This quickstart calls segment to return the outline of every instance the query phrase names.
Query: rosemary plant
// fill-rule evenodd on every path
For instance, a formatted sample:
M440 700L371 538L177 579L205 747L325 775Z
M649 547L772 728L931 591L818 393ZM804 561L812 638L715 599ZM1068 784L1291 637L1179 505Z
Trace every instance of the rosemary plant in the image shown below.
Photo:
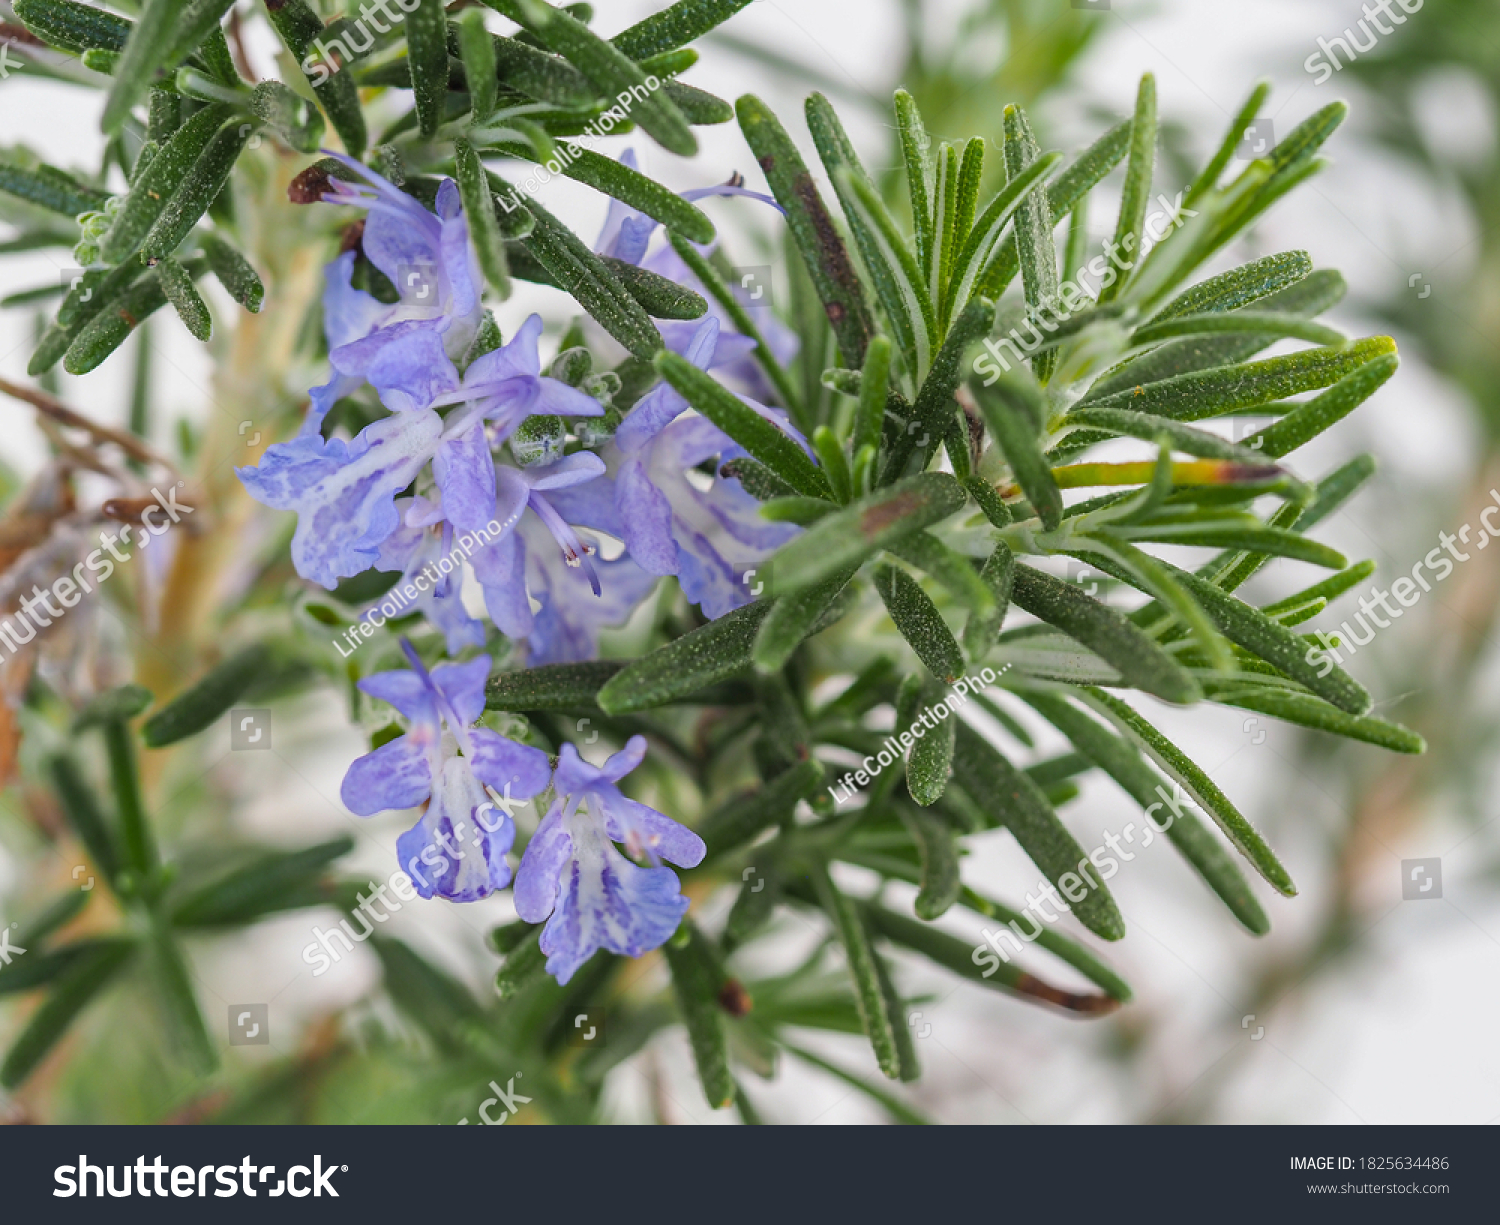
M1336 661L1337 639L1295 629L1370 574L1308 534L1372 473L1367 455L1322 474L1298 470L1293 453L1372 396L1398 365L1389 338L1352 339L1316 319L1342 296L1341 276L1290 250L1206 276L1218 255L1321 166L1344 106L1319 109L1263 156L1227 173L1262 86L1192 183L1156 182L1156 86L1144 78L1132 114L1075 157L1043 149L1019 105L1003 110L1003 142L933 143L910 94L894 96L909 214L894 215L822 94L804 104L817 167L760 97L727 102L685 81L699 39L749 0L682 0L610 38L595 31L590 5L484 0L489 9L421 0L337 14L303 0L264 0L283 79L251 81L228 0L147 0L124 13L71 0L13 0L29 69L101 90L107 162L83 175L13 150L0 165L8 249L71 248L78 268L30 358L36 386L0 385L34 406L55 447L47 471L6 507L9 628L32 582L116 609L116 621L70 612L7 647L4 764L30 815L48 796L99 891L67 887L16 931L0 994L35 993L0 1071L16 1090L108 988L159 1012L169 1067L154 1106L223 1119L383 1117L453 1121L487 1079L545 1120L596 1119L610 1072L673 1026L684 1028L708 1104L758 1119L743 1082L792 1056L849 1081L902 1120L918 1116L879 1082L920 1076L902 981L910 958L1015 998L1092 1018L1128 1003L1132 992L1090 940L964 882L965 852L1003 827L1044 879L1043 894L1100 942L1128 933L1108 884L1120 859L1079 842L1063 816L1085 773L1099 770L1143 808L1147 841L1161 833L1249 935L1269 929L1259 895L1297 891L1275 851L1202 769L1153 723L1152 704L1218 703L1410 754L1421 739L1370 714L1370 696ZM322 690L340 694L370 741L341 786L347 820L404 810L416 821L392 846L389 893L340 868L350 836L288 852L225 837L192 764L227 712ZM301 1053L210 1096L222 1054L203 1019L188 951L290 910L333 906L348 917L302 955L315 977L357 940L379 954L385 992L424 1036L419 1054L348 1019L311 1033ZM49 392L53 370L94 371L159 310L214 346L216 419L162 454L142 396L128 433L102 427ZM380 925L400 906L460 906L509 890L518 917L491 932L496 991L483 998ZM592 145L624 131L690 159L699 125L736 123L770 194L736 179L679 195ZM758 208L785 233L787 301L770 311L715 233L726 208ZM610 197L603 235L582 238L545 208L534 188L556 174ZM538 315L504 336L492 310L531 283L561 288L579 307L546 341ZM1263 608L1237 594L1277 557L1326 568L1327 578ZM806 1028L867 1035L874 1068L851 1072L799 1044ZM1094 245L1089 202L1118 167L1124 183L1110 241ZM772 974L787 913L823 933L802 962ZM1046 756L1034 744L1046 724L1071 746Z

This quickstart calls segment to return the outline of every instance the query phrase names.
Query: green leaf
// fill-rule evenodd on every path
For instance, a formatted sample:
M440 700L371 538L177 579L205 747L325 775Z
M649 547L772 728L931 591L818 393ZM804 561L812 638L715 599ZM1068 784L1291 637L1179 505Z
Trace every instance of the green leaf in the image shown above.
M845 953L847 968L855 989L855 1000L862 1026L871 1043L880 1070L889 1078L899 1078L901 1069L895 1036L875 965L875 955L862 917L854 902L837 889L829 877L826 867L819 864L811 874L819 903L832 920Z
M0 189L30 203L71 218L81 213L102 209L109 198L109 193L80 182L65 172L44 164L31 169L0 162Z
M75 759L67 752L60 752L47 759L46 768L53 788L57 793L64 814L95 865L111 883L118 879L121 863L120 852L115 838L92 788L83 775Z
M392 1000L442 1047L456 1047L455 1039L465 1025L473 1025L482 1019L482 1011L467 988L463 984L416 952L404 942L383 936L377 936L370 942L381 961L384 985Z
M850 583L858 567L850 565L822 582L803 587L776 600L769 613L762 622L754 643L752 657L756 670L764 675L780 672L800 644L817 629L822 627L828 614Z
M329 864L352 851L355 842L346 835L296 852L271 852L193 889L170 906L171 923L178 928L234 927L250 923L266 915L304 905L305 887L318 881Z
M1069 739L1075 748L1106 773L1143 808L1159 810L1167 796L1161 787L1162 780L1146 763L1136 747L1072 706L1061 694L1039 691L1025 691L1022 697ZM1259 936L1270 930L1270 923L1240 870L1190 809L1184 807L1163 821L1147 816L1160 829L1164 824L1167 836L1246 929ZM1244 832L1259 856L1274 863L1274 855L1251 827Z
M187 0L161 61L162 67L170 69L175 67L216 35L222 39L220 23L233 4L233 0ZM221 78L221 84L232 85L239 81L231 63L229 78Z
M180 949L167 928L158 921L152 923L147 943L153 980L156 986L155 1001L162 1010L174 1051L180 1053L189 1069L199 1075L206 1075L217 1069L219 1058L216 1046L208 1034L193 987L193 977Z
M889 340L881 335L872 338L867 349L858 392L858 403L851 438L851 452L856 455L866 446L879 447L882 437L890 374L891 348Z
M141 254L148 262L165 258L174 252L208 209L223 188L254 126L247 122L236 123L232 120L214 135L170 197L141 244ZM165 148L148 170L148 177L165 152Z
M312 55L315 41L324 35L323 22L305 0L269 0L264 6L267 17L296 64L301 67L330 122L339 136L348 155L357 159L364 153L368 138L354 74L351 70L334 71L317 55Z
M1373 455L1363 454L1349 461L1316 485L1312 501L1304 509L1293 526L1296 531L1307 531L1343 505L1374 473L1376 465Z
M211 318L206 305L194 286L192 276L175 259L163 258L156 264L156 272L163 290L190 334L200 341L207 341L211 333Z
M258 84L249 96L248 111L274 129L288 145L299 152L311 154L319 150L324 130L323 116L312 103L279 82L271 81Z
M866 347L874 330L862 288L843 241L796 147L772 112L754 95L743 95L735 105L741 129L786 216L788 227L831 325L845 364L854 369L863 366Z
M1017 209L1014 226L1026 304L1032 311L1054 302L1059 288L1056 251L1053 240L1054 217L1047 197L1031 192ZM1004 111L1005 144L1004 149L1007 180L1015 179L1041 155L1024 113L1018 106L1010 105ZM1047 352L1038 355L1032 363L1038 381L1046 382L1055 364L1054 354Z
M1185 586L1215 621L1226 638L1270 664L1348 714L1361 715L1369 710L1371 702L1368 692L1328 659L1326 673L1310 660L1318 652L1297 635L1256 608L1246 604L1199 577L1171 567L1176 578Z
M1113 249L1123 250L1138 260L1145 215L1150 196L1157 128L1155 80L1153 74L1147 73L1141 78L1131 130L1130 151ZM1116 298L1125 285L1122 277L1102 286L1098 296L1099 305L1105 305Z
M1198 283L1171 300L1151 317L1150 324L1158 324L1185 316L1234 311L1274 295L1302 281L1313 272L1312 261L1305 251L1295 250L1269 255L1234 268Z
M123 343L137 326L166 302L166 296L157 273L153 270L131 282L122 292L114 294L88 313L88 322L66 330L73 335L63 355L64 368L69 374L81 375L93 370ZM104 289L96 295L104 300Z
M683 698L749 668L753 644L760 625L772 606L772 601L758 599L688 633L625 666L599 690L597 699L604 712L614 715L630 713Z
M496 213L496 208L482 162L468 141L462 138L454 138L455 176L470 232L484 277L503 299L509 295L510 279L503 238Z
M1132 336L1132 345L1147 345L1178 337L1232 333L1251 333L1271 340L1287 338L1296 338L1320 345L1337 345L1346 342L1346 337L1336 329L1277 312L1237 311L1182 315L1166 321L1154 322L1137 330Z
M667 941L662 950L670 968L675 1000L687 1031L697 1071L708 1103L714 1109L724 1108L734 1100L736 1086L729 1070L726 1037L718 997L724 983L724 974L706 939L691 920L685 918L675 936Z
M986 612L977 609L970 614L962 633L962 641L965 652L971 661L982 661L993 647L1001 629L1010 600L1014 571L1014 556L1009 547L1000 541L978 575L990 590L993 608Z
M1304 392L1328 387L1379 357L1394 353L1394 341L1387 337L1373 337L1345 345L1314 348L1268 359L1184 374L1149 383L1138 389L1117 392L1092 401L1090 407L1117 407L1188 422L1252 408Z
M1115 126L1097 140L1053 180L1047 191L1047 205L1055 218L1072 212L1099 181L1124 158L1129 148L1132 124L1127 120ZM1012 236L1004 241L977 281L974 292L996 300L1021 268L1016 238Z
M272 652L263 644L256 644L236 652L214 667L195 684L152 715L142 727L142 738L148 748L162 748L202 731L211 725L240 698L253 682L262 677L270 665Z
M677 2L651 15L615 36L611 41L622 53L638 61L686 46L717 27L749 4L752 0L677 0Z
M735 118L735 109L726 101L710 93L677 80L665 80L661 87L663 93L679 109L690 124L696 126L728 123Z
M1235 521L1219 524L1209 521L1189 520L1178 522L1174 519L1121 526L1111 530L1119 538L1202 547L1224 547L1290 558L1334 569L1342 569L1347 563L1343 555L1325 545L1281 528L1263 526L1250 515L1245 524Z
M1053 152L1037 158L1012 177L988 204L969 232L961 252L957 255L943 304L943 318L949 318L955 309L968 304L975 296L984 297L984 289L976 286L1005 226L1061 159L1061 154Z
M1046 1003L1076 1014L1101 1015L1114 1011L1120 1001L1119 995L1104 996L1063 990L1046 983L1017 966L1002 963L995 957L995 966L987 971L981 970L983 946L976 947L933 926L907 917L870 903L862 909L872 929L884 938L920 954L929 960L968 981L1036 1003Z
M1084 686L1078 692L1098 711L1134 742L1210 816L1260 874L1283 895L1295 896L1296 888L1289 875L1253 826L1239 812L1205 772L1132 708L1122 701L1093 686Z
M962 361L969 347L985 336L994 322L994 306L986 299L981 298L970 302L952 325L919 390L913 409L913 419L890 447L883 478L886 484L902 475L913 452L927 445L934 437L944 437L949 429L957 423L959 411L953 395L962 376ZM921 442L915 434L919 428L927 442ZM967 440L966 427L962 436Z
M1137 585L1152 595L1171 611L1196 639L1210 667L1220 671L1234 671L1232 653L1213 621L1159 560L1106 530L1100 533L1104 538L1098 542L1107 555L1131 575Z
M818 521L812 528L781 547L767 566L767 590L774 594L792 593L857 565L889 544L953 515L966 504L966 492L952 477L942 473L922 473L881 489Z
M39 913L20 924L12 938L12 945L30 949L43 943L48 937L68 924L86 908L90 899L90 893L80 888L74 888L58 896ZM13 987L0 987L0 992L16 989ZM0 980L4 980L4 970L0 970Z
M131 869L137 881L154 892L153 878L160 863L153 833L143 805L133 731L121 720L113 720L104 724L103 731L110 771L125 867Z
M1189 673L1148 636L1117 611L1091 598L1076 586L1022 564L1016 564L1011 595L1014 603L1088 647L1118 671L1125 684L1179 705L1194 702L1201 696L1197 684Z
M944 544L930 533L924 531L910 534L888 545L888 551L929 575L969 609L973 615L986 619L995 615L995 598L991 587L974 568L970 560Z
M16 0L11 9L26 28L53 47L77 54L89 48L99 48L116 52L123 51L134 25L132 21L96 6L77 3L73 0Z
M920 888L914 903L914 911L921 920L932 921L942 916L958 899L962 887L957 844L953 829L946 823L923 809L902 805L899 810L900 818L917 846L921 862ZM949 760L943 764L942 782L946 784L953 749L952 718L939 726L949 729L947 736L934 736L931 732L914 747L908 766L908 782L910 787L919 749L934 741L945 743ZM937 796L924 801L913 789L913 797L920 804L932 802Z
M573 232L533 199L528 199L526 207L534 220L534 229L520 241L565 291L572 295L602 327L636 357L649 360L662 346L660 334L635 299L601 261ZM488 173L491 188L505 201L519 200L513 188L492 172Z
M695 243L706 244L715 242L716 232L710 219L695 205L643 174L611 158L566 141L558 141L556 158L565 176L587 185L641 212ZM501 147L509 155L536 160L536 154L511 141Z
M539 2L522 3L518 0L487 0L489 5L536 36L542 44L571 62L607 97L619 99L631 98L630 113L633 120L667 150L683 157L695 156L698 150L697 142L683 114L661 89L648 87L646 75L630 56L596 35L572 14Z
M454 22L452 32L457 42L467 87L470 96L471 116L477 122L489 117L497 107L497 61L494 41L485 26L481 10L473 8L460 13Z
M889 964L877 951L872 959L895 1043L898 1068L897 1079L910 1084L920 1079L920 1067L915 1048L912 1019L896 988Z
M233 300L252 313L259 313L264 299L264 287L257 273L240 252L216 235L205 235L201 245L211 271Z
M807 496L828 498L831 493L826 478L788 434L757 413L721 384L679 354L664 350L655 359L654 364L665 380L695 408L753 456L799 492Z
M1045 423L1046 401L1028 373L1018 370L1002 376L988 388L976 379L971 379L969 386L993 439L1003 454L1015 479L1047 530L1055 530L1061 525L1063 512L1062 495L1041 448L1040 433Z
M1073 905L1074 914L1088 929L1105 940L1117 940L1124 936L1125 924L1104 882L1091 876L1088 857L1057 816L1036 783L1022 771L1017 771L1002 753L966 724L959 724L952 776L973 804L993 822L1008 827L1031 860ZM1069 874L1076 879L1071 890L1064 888L1060 881ZM1083 900L1073 900L1081 891Z
M170 40L175 29L180 23L187 0L145 0L138 18L126 42L114 76L114 83L106 99L101 126L106 135L117 134L124 124L133 105L153 82L171 46Z
M1210 694L1216 701L1265 714L1298 725L1373 744L1396 752L1418 754L1425 752L1426 746L1422 737L1404 726L1373 717L1351 715L1311 695L1265 688L1247 692L1231 684L1214 686Z
M951 684L963 673L964 663L962 651L932 601L911 576L897 567L885 563L875 570L875 585L896 627L934 677Z
M1089 405L1074 409L1068 416L1069 423L1104 430L1113 434L1155 443L1164 438L1174 450L1201 457L1223 460L1245 466L1245 473L1226 473L1226 480L1253 479L1268 472L1279 473L1279 469L1265 458L1260 450L1229 442L1221 436L1164 418L1121 408Z
M1250 357L1270 343L1266 336L1250 333L1172 342L1121 363L1099 378L1084 397L1083 404L1092 404L1112 394L1191 372L1232 365ZM1346 290L1343 278L1332 270L1319 270L1258 301L1258 310L1282 312L1309 319L1328 309L1342 299Z
M448 66L446 17L442 0L417 0L416 6L406 13L404 28L407 44L407 61L421 136L430 138L435 135L443 119L449 79Z
M809 758L795 764L753 792L732 798L711 813L701 824L698 831L709 848L709 854L716 857L752 841L764 830L777 823L790 820L797 802L809 798L822 787L825 775L823 767L815 759Z
M701 296L687 287L642 267L611 257L603 257L603 264L650 317L674 320L697 320L707 312L707 304Z
M138 176L110 228L100 241L100 258L110 264L121 264L137 251L169 202L192 173L216 132L231 114L231 108L222 104L212 104L197 111L174 132L143 173Z
M543 710L596 709L598 690L625 666L619 661L599 660L590 662L544 665L519 671L492 674L486 685L486 705L488 709L524 712Z
M495 992L502 1001L511 998L541 978L545 970L547 955L541 951L539 944L542 929L539 924L522 942L509 952L495 979Z
M930 270L935 246L935 235L930 197L933 187L933 168L930 150L930 141L916 103L911 94L904 89L896 89L894 96L894 105L905 170L905 177L913 220L918 266Z
M1207 192L1215 188L1222 173L1244 138L1246 129L1261 113L1261 107L1271 91L1270 83L1264 80L1258 82L1234 119L1214 155L1191 186L1185 197L1184 206L1190 207Z
M134 941L99 941L77 957L59 977L44 1003L31 1016L0 1066L0 1084L12 1091L25 1080L61 1038L77 1016L124 966L135 951Z
M1277 422L1247 439L1244 445L1276 458L1289 454L1341 420L1372 395L1396 372L1400 360L1393 352L1375 359L1342 379L1317 397L1295 407Z

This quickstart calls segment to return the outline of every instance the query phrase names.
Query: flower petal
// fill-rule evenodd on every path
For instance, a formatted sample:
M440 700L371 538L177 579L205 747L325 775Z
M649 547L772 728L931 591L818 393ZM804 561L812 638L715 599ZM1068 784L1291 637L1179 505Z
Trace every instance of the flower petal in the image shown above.
M564 802L559 798L545 816L528 844L517 873L514 894L514 902L518 916L528 923L540 923L551 914L556 902L561 874L571 857L572 844L564 818Z
M463 758L448 759L423 819L397 839L399 865L411 878L419 894L427 899L435 895L457 902L477 901L510 883L511 870L504 856L514 841L514 824L506 815L496 824L496 810Z
M544 791L551 782L552 770L548 755L540 749L517 743L486 728L474 728L468 733L472 743L471 768L477 777L507 798L527 800Z
M257 468L239 468L237 473L253 497L272 508L296 510L300 519L292 543L292 557L299 574L333 590L340 578L358 574L375 564L381 543L400 525L394 497L412 482L431 454L442 431L438 414L423 410L394 415L371 424L349 443L306 435L268 449Z
M420 737L404 735L357 759L350 765L341 786L341 800L349 810L361 816L369 816L385 810L411 808L428 798L433 789L433 777L426 750Z

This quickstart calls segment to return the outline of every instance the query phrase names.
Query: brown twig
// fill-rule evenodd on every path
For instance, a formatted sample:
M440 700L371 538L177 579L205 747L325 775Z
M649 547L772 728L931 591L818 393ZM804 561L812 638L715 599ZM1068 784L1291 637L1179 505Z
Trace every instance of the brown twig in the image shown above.
M175 465L133 434L99 424L62 403L59 399L39 389L25 387L0 377L0 392L31 405L46 416L59 424L88 432L96 441L111 443L121 448L126 454L143 463L157 465L176 475Z

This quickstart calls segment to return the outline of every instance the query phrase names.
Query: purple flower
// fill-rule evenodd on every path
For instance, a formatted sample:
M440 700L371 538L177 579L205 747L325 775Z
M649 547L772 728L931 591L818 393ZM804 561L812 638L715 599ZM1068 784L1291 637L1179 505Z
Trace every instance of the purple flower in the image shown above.
M621 422L613 441L617 508L623 538L633 559L651 574L676 575L687 598L714 619L751 600L754 593L745 576L776 549L800 531L795 525L769 522L760 516L760 503L734 479L715 475L706 489L689 475L706 460L715 459L715 468L746 453L705 417L679 418L689 404L665 381L643 396ZM699 322L683 354L700 369L710 369L721 337L718 321L710 315ZM745 398L747 404L807 448L805 441L780 413Z
M627 557L600 560L597 546L580 536L575 525L619 535L612 485L604 478L605 462L590 452L578 452L542 466L523 468L497 467L494 519L502 525L499 538L476 549L472 562L492 621L509 638L529 641L529 663L572 662L593 657L599 627L622 624L649 591L655 580Z
M757 399L770 399L773 389L752 356L756 342L734 330L733 320L669 244L647 253L658 222L612 197L601 234L596 244L597 253L637 265L698 293L708 303L708 316L717 319L722 334L709 368ZM765 286L741 284L730 286L778 362L785 366L795 358L800 346L797 335L776 317L765 295ZM745 188L737 175L729 183L679 193L688 201L714 196L741 196L762 201L781 211L774 198ZM669 350L685 354L698 323L660 320L658 327ZM618 160L631 169L638 169L634 151L627 148ZM694 245L704 256L712 253L716 244Z
M402 525L383 542L375 567L402 574L392 590L411 589L417 596L402 611L419 612L444 634L448 654L456 655L467 647L484 645L485 631L482 623L469 615L461 597L463 582L463 560L478 538L471 533L460 533L444 518L440 493L433 491L431 497L418 496L396 502Z
M488 422L495 421L495 442L502 441L524 417L534 412L594 416L604 411L597 401L559 381L541 376L537 344L541 329L540 316L532 315L508 344L474 361L461 380L434 330L411 328L385 343L376 360L380 377L407 390L389 393L406 408L368 426L348 444L304 429L294 440L269 447L258 467L236 470L253 498L276 509L295 510L300 518L291 553L298 573L331 589L342 579L375 566L382 546L401 523L394 501L430 461L446 519L459 529L480 528L495 516L496 488ZM460 405L442 418L429 402ZM419 386L427 400L416 404L408 396Z
M698 865L707 851L698 835L654 809L626 798L616 784L644 760L647 741L637 734L600 768L583 761L572 744L563 744L553 781L556 798L525 851L516 879L515 900L518 916L531 923L548 920L539 945L548 956L546 970L564 985L599 947L633 958L660 946L673 934L690 903L681 893L676 873L661 864L662 859L685 868ZM652 866L640 868L621 854L614 844L623 844L631 857L645 857Z
M509 803L535 796L548 786L550 767L545 752L513 742L490 730L471 726L484 710L484 686L490 670L490 657L482 655L464 664L444 664L428 672L409 643L401 644L415 670L378 673L360 681L359 689L396 707L410 722L409 731L351 763L342 785L340 798L352 812L365 817L384 810L410 808L428 801L420 820L397 840L398 861L422 897L440 896L458 902L478 900L510 883L511 871L505 856L515 838Z
M410 484L426 464L443 437L443 422L434 411L427 410L394 415L372 423L350 442L305 432L290 441L268 447L258 467L236 469L250 496L273 509L296 511L299 522L292 541L292 559L299 574L332 590L340 580L375 566L382 544L399 525L395 496Z
M411 360L411 353L435 350L454 360L465 354L481 323L481 276L455 183L444 179L437 192L435 213L358 162L338 154L329 154L366 180L363 184L330 177L321 198L329 203L368 209L361 245L366 257L396 286L401 300L389 305L350 285L356 254L350 250L326 267L324 322L335 377L315 390L303 432L317 433L330 406L368 380L389 408L398 410L424 404L433 396L424 364Z

